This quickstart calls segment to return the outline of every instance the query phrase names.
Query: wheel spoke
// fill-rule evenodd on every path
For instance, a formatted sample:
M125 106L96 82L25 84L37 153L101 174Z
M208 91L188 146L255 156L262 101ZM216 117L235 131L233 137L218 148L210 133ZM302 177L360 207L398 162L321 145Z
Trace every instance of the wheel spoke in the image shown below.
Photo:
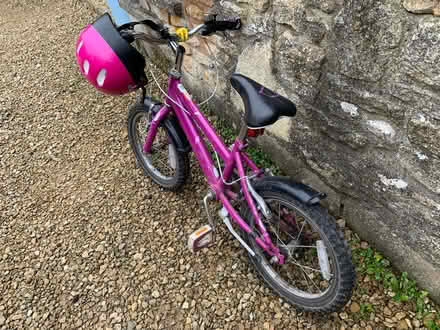
M279 228L281 220L280 216L279 218L278 225L278 234L279 232ZM278 204L278 208L279 212L278 214L280 214L280 210L281 206L279 202ZM279 242L283 242L278 238L280 237L276 234L277 238L281 241Z
M281 217L281 213L280 208L279 206L279 210L278 215L275 211L275 215L277 216L278 222L278 233L279 231L279 226L281 221L283 221ZM297 238L293 237L290 233L286 231L286 233L292 240L299 241L299 234ZM296 220L295 223L296 226L298 230L299 228ZM270 224L269 221L266 221L266 222ZM280 206L280 203L277 204Z
M322 274L323 272L320 270L315 269L311 267L302 265L298 263L291 260L290 263L291 263L305 269L308 269L312 271L317 272ZM333 276L333 274L330 274L330 276Z
M306 221L304 220L300 231L298 235L297 239L299 242L300 237L305 225Z
M280 238L278 234L279 233L279 229L278 227L278 232L274 232L274 234L277 238L277 242L279 241L283 246L287 246L286 245ZM275 227L271 224L268 225L272 228L273 228Z
M314 246L310 246L300 245L295 245L295 248L312 248L316 249L318 247Z
M308 288L309 288L309 291L311 291L310 289L309 280L308 276L305 275L307 275L303 269L301 269L301 272L304 278Z
M301 267L302 271L312 283L315 287L321 294L322 291L320 289L313 280L307 272L302 268Z

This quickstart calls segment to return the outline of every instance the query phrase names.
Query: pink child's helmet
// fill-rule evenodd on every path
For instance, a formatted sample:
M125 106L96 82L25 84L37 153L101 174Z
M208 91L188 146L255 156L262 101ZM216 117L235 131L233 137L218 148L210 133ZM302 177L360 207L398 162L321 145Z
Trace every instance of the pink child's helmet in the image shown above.
M77 62L82 73L91 84L99 90L105 93L115 95L122 95L145 85L147 81L144 71L145 65L144 57L122 37L113 22L110 16L106 13L96 20L93 24L86 27L81 33L78 39L76 47L76 52Z

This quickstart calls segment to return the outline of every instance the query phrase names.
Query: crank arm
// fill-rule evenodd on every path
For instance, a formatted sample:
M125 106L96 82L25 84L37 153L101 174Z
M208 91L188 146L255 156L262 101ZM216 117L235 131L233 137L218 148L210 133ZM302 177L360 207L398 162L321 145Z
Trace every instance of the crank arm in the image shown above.
M228 216L228 211L223 207L219 212L219 216L220 216L230 232L248 252L253 257L257 256L256 255L254 251L252 249L240 236L233 228Z

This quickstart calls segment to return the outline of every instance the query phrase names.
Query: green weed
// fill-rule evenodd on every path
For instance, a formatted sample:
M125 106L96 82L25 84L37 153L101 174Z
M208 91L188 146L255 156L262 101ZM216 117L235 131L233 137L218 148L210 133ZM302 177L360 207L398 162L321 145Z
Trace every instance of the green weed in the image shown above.
M426 298L428 296L428 292L419 289L415 281L408 278L408 274L404 272L397 276L392 270L390 262L380 253L369 247L365 249L361 248L357 248L353 250L353 254L357 271L373 277L379 282L383 284L385 288L393 292L393 299L398 302L414 302L416 309L417 316L420 320L431 313L431 307ZM438 329L438 323L440 319L438 314L434 314L433 319L428 320L429 326L425 324L429 329ZM368 307L364 307L365 311Z
M371 314L375 312L374 306L372 304L368 303L361 303L360 306L360 315L362 319L369 319Z

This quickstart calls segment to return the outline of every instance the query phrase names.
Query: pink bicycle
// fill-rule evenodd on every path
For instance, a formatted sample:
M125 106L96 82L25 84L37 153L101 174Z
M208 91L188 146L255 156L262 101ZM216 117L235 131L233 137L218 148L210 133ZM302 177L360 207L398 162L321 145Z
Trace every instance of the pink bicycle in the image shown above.
M215 16L189 31L184 30L177 34L170 33L167 28L150 20L126 24L116 28L121 37L129 43L138 38L153 43L167 43L176 55L175 66L169 71L169 85L163 104L146 96L146 78L139 73L142 83L136 85L143 90L141 101L131 108L128 117L128 138L138 163L155 182L166 189L177 190L184 184L189 174L189 153L193 151L209 184L208 192L203 199L209 224L196 231L189 237L188 245L192 252L211 245L215 242L216 221L209 212L208 201L217 200L223 205L218 215L228 229L246 250L252 263L267 285L288 302L306 311L321 312L331 312L341 309L351 297L355 279L355 274L350 251L334 220L319 203L326 195L286 177L271 176L267 171L258 168L245 151L248 144L248 139L263 134L265 127L274 123L282 116L294 117L297 107L290 101L243 75L233 74L231 78L232 87L242 96L245 110L242 127L232 146L228 147L194 102L181 81L183 60L186 49L178 43L199 33L208 36L218 31L237 30L242 26L240 19L218 20ZM133 27L138 24L146 25L157 33L157 37L135 31ZM216 161L212 158L201 134L212 144ZM98 73L96 85L100 85ZM223 168L218 157L223 160ZM101 28L95 23L96 30Z

